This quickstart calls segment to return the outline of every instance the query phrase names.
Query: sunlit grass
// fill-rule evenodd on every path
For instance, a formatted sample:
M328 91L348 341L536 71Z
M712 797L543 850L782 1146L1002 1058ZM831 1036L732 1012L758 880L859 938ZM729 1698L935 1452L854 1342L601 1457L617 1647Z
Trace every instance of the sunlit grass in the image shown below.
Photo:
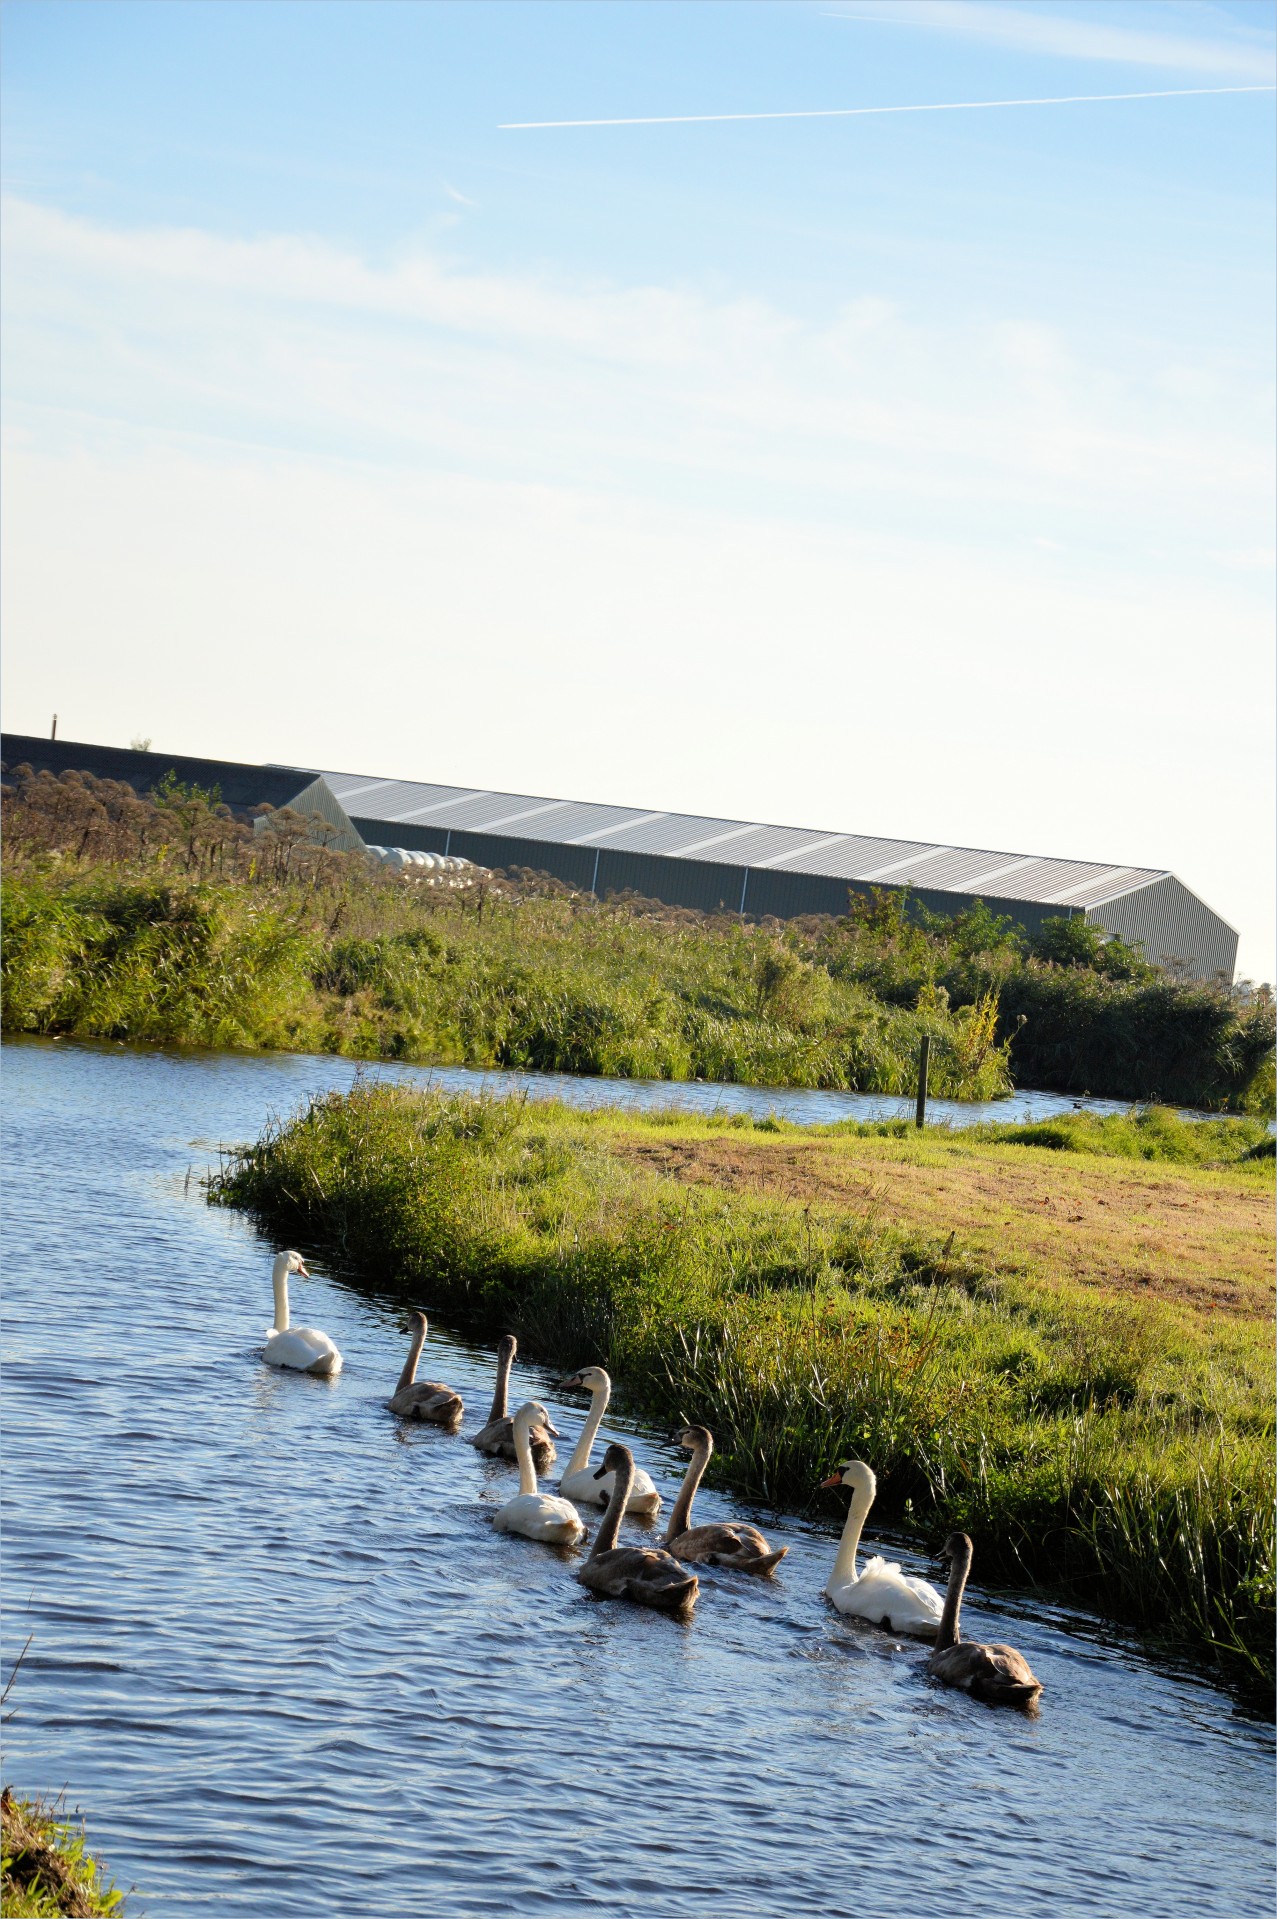
M104 872L66 884L15 874L4 883L4 1030L217 1047L272 1048L597 1075L789 1085L907 1094L914 1090L921 1034L931 1034L931 1083L934 1094L982 1100L1010 1090L1007 1048L996 1039L996 1004L987 999L953 1012L894 1006L797 958L778 968L775 940L730 922L689 929L633 915L581 909L556 899L489 903L486 911L425 913L400 891L352 886L334 901L235 882L142 881Z

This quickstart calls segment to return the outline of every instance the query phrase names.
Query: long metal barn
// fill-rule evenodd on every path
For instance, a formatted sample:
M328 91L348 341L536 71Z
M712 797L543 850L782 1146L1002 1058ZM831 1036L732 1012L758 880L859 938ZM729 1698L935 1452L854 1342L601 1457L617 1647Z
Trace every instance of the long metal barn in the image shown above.
M955 914L979 898L995 913L1008 915L1031 935L1051 916L1080 917L1144 949L1150 961L1190 977L1233 980L1238 938L1237 931L1168 870L702 816L315 769L249 765L5 734L2 747L4 767L87 771L147 789L170 770L181 780L217 787L233 806L290 804L325 818L340 844L389 846L463 856L487 867L534 869L599 897L629 891L670 904L756 917L846 913L849 894L898 887L932 911Z

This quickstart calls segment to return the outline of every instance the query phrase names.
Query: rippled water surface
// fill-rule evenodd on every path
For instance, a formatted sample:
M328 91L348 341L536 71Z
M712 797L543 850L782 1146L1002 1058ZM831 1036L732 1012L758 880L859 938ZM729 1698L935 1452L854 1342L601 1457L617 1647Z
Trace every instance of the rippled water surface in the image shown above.
M271 1372L256 1357L270 1315L269 1248L241 1218L204 1207L196 1180L216 1142L247 1138L306 1091L350 1079L342 1061L164 1055L33 1043L5 1048L5 1672L29 1631L34 1639L9 1700L7 1775L20 1789L61 1788L88 1812L93 1842L146 1914L345 1915L603 1913L657 1919L948 1910L969 1915L1248 1915L1271 1911L1272 1737L1209 1687L1168 1674L1079 1618L971 1594L969 1629L1018 1643L1048 1689L1038 1720L995 1713L929 1684L921 1648L839 1619L819 1596L835 1545L824 1528L755 1515L791 1551L774 1584L708 1571L690 1625L591 1598L570 1577L573 1560L490 1528L515 1473L439 1431L403 1428L383 1410L405 1348L401 1311L323 1275L295 1284L294 1316L331 1332L347 1362L335 1382ZM424 1371L462 1390L472 1431L487 1413L490 1356L435 1325ZM568 1440L582 1413L521 1358L514 1387L544 1395ZM667 1491L682 1470L664 1447L639 1433L637 1455ZM726 1516L731 1502L705 1494L697 1518Z

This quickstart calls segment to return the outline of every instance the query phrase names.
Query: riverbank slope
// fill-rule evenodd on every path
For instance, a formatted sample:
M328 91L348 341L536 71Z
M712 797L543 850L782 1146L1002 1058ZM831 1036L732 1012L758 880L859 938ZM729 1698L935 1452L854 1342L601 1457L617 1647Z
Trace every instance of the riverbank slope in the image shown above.
M476 1332L516 1331L532 1355L567 1366L603 1362L636 1412L711 1425L722 1481L770 1502L810 1507L816 1484L840 1458L865 1456L879 1473L881 1514L931 1538L956 1525L974 1533L987 1575L1037 1585L1183 1649L1255 1697L1271 1697L1273 1673L1271 1161L1260 1127L1220 1122L1207 1135L1163 1115L1110 1125L1062 1124L1044 1144L1029 1127L918 1139L901 1126L794 1128L480 1101L374 1086L323 1099L226 1163L211 1196L252 1210L277 1233L321 1249L345 1272L452 1314Z

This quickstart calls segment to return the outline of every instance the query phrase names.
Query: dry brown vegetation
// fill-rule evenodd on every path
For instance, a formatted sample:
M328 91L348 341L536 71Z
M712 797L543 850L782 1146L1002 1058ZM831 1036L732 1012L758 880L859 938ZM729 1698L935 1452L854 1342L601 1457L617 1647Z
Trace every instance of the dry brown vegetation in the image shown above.
M1076 1156L1018 1146L992 1147L951 1137L758 1140L727 1136L655 1138L650 1133L617 1136L612 1150L654 1171L687 1183L792 1200L826 1211L935 1234L953 1231L989 1272L1067 1279L1107 1295L1163 1299L1208 1315L1267 1318L1272 1305L1273 1247L1271 1182L1249 1171L1182 1167Z

